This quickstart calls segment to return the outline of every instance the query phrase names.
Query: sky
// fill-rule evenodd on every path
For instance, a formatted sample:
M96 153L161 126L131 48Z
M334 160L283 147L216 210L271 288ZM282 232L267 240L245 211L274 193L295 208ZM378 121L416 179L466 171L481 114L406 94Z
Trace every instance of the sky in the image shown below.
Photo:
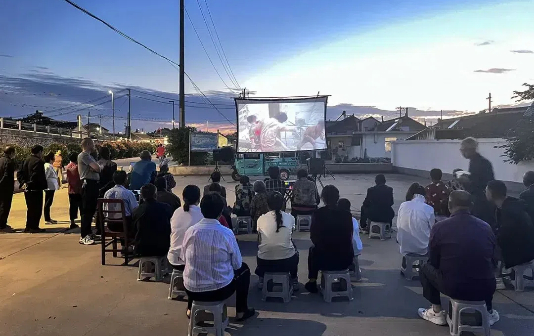
M232 87L245 87L253 92L252 96L264 97L329 94L328 119L336 119L342 111L359 116L372 115L389 119L397 116L396 106L411 107L411 115L434 123L443 109L446 117L487 109L487 96L491 92L495 106L515 104L510 96L525 82L534 83L534 28L531 17L534 12L534 1L456 0L424 0L248 1L186 0L186 31L185 70L220 111L213 109L188 81L187 86L186 124L211 129L232 130L235 117ZM131 111L134 118L133 127L150 130L171 125L172 105L168 100L178 100L178 71L167 62L128 40L61 0L1 0L0 8L0 116L23 116L40 109L46 115L73 121L77 114L102 115L103 124L109 128L112 110L105 97L110 89L116 92L117 128L122 128L128 105L121 89L132 88ZM179 63L179 0L161 0L150 2L139 0L75 0L78 4L159 53ZM91 99L102 105L83 104ZM230 66L223 66L225 56Z

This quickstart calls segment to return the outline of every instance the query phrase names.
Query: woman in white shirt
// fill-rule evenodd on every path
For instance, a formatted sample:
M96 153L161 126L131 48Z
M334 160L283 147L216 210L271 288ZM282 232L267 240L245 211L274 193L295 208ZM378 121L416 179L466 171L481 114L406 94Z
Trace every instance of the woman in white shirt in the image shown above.
M257 258L257 267L255 273L260 277L258 285L260 289L263 287L263 277L266 272L289 272L292 279L294 290L298 290L298 279L297 275L299 259L299 255L292 241L292 232L295 226L295 220L293 216L288 213L282 211L285 201L282 195L278 192L271 192L268 197L268 206L270 211L259 217L257 224L257 228L259 236L259 246Z
M185 267L185 263L180 257L185 232L192 226L204 218L198 205L200 200L200 190L198 186L194 185L189 185L184 188L182 196L184 201L184 205L176 210L175 211L171 219L171 245L167 257L169 262L173 268L183 271Z
M44 157L45 164L44 164L47 183L47 188L45 191L45 195L44 212L45 222L52 224L58 223L56 221L51 219L50 212L51 207L53 203L55 191L59 189L59 183L58 176L54 167L53 166L55 159L55 155L52 151Z

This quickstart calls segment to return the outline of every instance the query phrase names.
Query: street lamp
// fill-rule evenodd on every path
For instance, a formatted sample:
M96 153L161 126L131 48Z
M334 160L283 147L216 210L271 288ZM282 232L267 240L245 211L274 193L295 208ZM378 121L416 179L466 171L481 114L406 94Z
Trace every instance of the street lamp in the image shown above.
M112 100L112 127L113 137L115 140L115 116L114 99L114 93L110 90L109 89L108 93L111 94Z
M173 110L172 115L172 129L175 129L175 107L174 109L175 103L174 105L175 101L173 100L172 100L168 102L172 103L172 108L173 106L172 112Z

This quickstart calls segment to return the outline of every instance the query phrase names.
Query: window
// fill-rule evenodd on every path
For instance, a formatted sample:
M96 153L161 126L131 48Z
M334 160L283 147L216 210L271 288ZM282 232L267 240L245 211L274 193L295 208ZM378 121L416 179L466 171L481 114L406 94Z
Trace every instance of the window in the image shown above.
M390 144L398 139L395 137L386 137L385 140L385 151L387 152L391 152L392 144Z

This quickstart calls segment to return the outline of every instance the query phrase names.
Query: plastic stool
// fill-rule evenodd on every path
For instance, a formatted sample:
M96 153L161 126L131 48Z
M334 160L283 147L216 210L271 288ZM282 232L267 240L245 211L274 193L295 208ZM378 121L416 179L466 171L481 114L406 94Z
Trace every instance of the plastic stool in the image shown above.
M418 267L420 268L424 262L425 263L428 259L428 254L424 255L419 255L411 253L407 254L403 256L403 261L401 264L401 272L405 277L405 278L409 280L413 280L413 278L418 276L418 275L414 270L414 264L419 261ZM405 267L402 267L404 263Z
M490 329L489 316L486 305L484 301L460 301L451 298L449 304L450 312L447 316L447 322L449 325L450 331L450 335L455 336L459 336L463 332L482 333L486 336L490 336ZM481 314L482 320L481 319L482 324L478 326L465 325L461 323L461 315L468 311L477 311Z
M187 297L187 293L186 293L183 281L183 271L178 270L174 269L172 273L170 283L169 294L168 299L172 300L176 294L177 297Z
M237 222L236 227L237 225L237 234L244 232L244 233L248 234L252 233L252 218L249 216L238 216L236 222Z
M377 237L381 240L391 239L391 226L389 223L373 222L371 221L369 233L369 238L373 238Z
M524 291L525 284L524 281L524 272L530 269L532 273L533 277L534 275L534 261L532 261L527 263L515 266L513 268L515 274L514 287L515 291L519 292Z
M289 273L277 272L271 272L273 273L265 272L263 280L262 299L264 302L268 298L282 298L285 303L290 302L293 291L291 284L291 278ZM275 290L275 287L281 287L279 291ZM268 289L271 285L271 290Z
M224 329L228 326L229 322L227 314L227 307L225 301L213 302L209 302L193 301L191 309L191 314L189 324L189 329L188 336L192 336L200 334L212 334L218 336L224 336ZM213 320L198 320L197 321L198 313L209 312L213 314ZM213 321L213 326L200 326L199 323L205 322L209 322Z
M147 278L155 278L156 281L161 281L163 277L164 271L166 268L166 257L142 257L139 262L138 279L137 277L138 282Z
M301 232L302 231L310 231L311 226L312 216L310 215L297 215L297 221L296 225L297 227L297 231Z
M355 255L354 257L352 266L349 268L349 272L352 281L361 281L362 277L361 274L361 270L359 266L359 261L358 259L359 255Z
M323 271L321 276L321 280L320 289L323 296L325 302L332 302L333 297L347 297L349 301L353 300L352 290L350 277L348 269L343 271Z

